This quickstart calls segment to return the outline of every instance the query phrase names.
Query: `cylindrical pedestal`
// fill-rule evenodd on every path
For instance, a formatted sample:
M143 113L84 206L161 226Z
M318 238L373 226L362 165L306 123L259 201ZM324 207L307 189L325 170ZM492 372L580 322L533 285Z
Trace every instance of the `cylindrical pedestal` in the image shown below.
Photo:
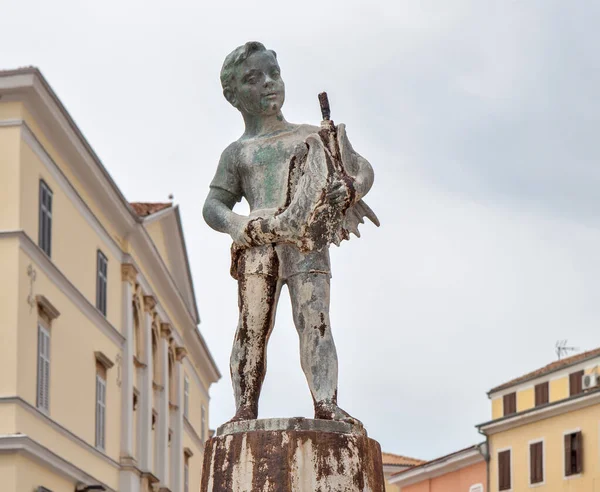
M223 425L205 445L201 492L384 492L384 481L380 445L375 441L368 438L364 429L341 422L295 418L291 419L271 419L246 421Z

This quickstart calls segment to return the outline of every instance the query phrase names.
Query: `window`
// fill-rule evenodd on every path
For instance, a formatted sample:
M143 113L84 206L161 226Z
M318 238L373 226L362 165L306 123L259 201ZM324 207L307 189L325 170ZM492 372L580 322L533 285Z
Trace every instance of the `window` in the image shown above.
M184 417L189 418L189 380L187 376L185 376L184 379Z
M186 453L184 457L184 492L189 492L189 460L190 456Z
M509 394L504 395L503 400L504 416L510 415L516 413L516 393L514 392Z
M530 444L530 484L538 484L544 482L544 474L543 455L544 451L543 446L543 442L541 441Z
M583 448L582 435L581 431L570 433L564 436L565 444L564 442L565 450L564 454L565 458L565 477L582 473L583 469Z
M99 363L97 364L96 381L96 447L102 450L105 450L105 433L106 417L106 368Z
M153 326L151 334L152 353L153 375L153 381L157 384L159 384L160 380L159 352L158 351L158 337L156 331Z
M545 404L549 402L549 382L546 382L535 385L535 407Z
M582 383L582 379L584 374L583 370L570 374L569 377L570 396L578 395L583 392Z
M506 450L498 453L498 466L499 488L500 491L507 490L511 489L511 450Z
M205 442L206 438L206 409L204 405L202 405L201 408L201 439L203 443Z
M52 202L53 194L47 184L42 180L40 180L39 191L39 236L38 243L41 249L50 257L51 255L51 241L52 235L51 231L52 227Z
M49 413L49 388L50 366L50 333L48 329L41 324L38 324L38 357L37 380L37 408Z
M105 317L107 312L107 263L108 261L105 255L99 250L97 252L97 262L96 303L97 308Z

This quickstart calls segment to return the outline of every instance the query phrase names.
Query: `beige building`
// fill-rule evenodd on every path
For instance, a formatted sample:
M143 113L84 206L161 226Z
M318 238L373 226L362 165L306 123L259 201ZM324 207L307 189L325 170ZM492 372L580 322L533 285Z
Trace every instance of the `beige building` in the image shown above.
M131 204L127 202L52 89L36 68L0 72L0 369L0 489L4 492L99 490L126 492L164 491L183 492L199 490L204 440L208 438L209 387L221 377L197 326L199 320L178 207L168 204Z

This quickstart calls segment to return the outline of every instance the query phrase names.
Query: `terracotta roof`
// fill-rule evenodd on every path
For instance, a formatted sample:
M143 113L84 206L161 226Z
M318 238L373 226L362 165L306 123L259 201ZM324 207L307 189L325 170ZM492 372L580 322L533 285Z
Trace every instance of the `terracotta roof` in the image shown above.
M172 203L161 203L139 202L132 202L130 204L139 217L146 217L153 214L163 210L172 206Z
M417 466L426 462L423 460L417 459L395 454L390 453L382 452L382 457L383 465L406 466Z
M408 472L412 472L413 470L423 468L433 464L447 460L457 455L480 449L485 443L474 445L451 453L437 458L429 461L421 461L412 468L395 473L391 476L396 477ZM483 454L482 457L483 460Z
M555 361L541 368L514 379L490 390L488 394L496 392L517 384L539 377L569 366L595 357L600 355L600 348L599 348L585 352L563 359Z

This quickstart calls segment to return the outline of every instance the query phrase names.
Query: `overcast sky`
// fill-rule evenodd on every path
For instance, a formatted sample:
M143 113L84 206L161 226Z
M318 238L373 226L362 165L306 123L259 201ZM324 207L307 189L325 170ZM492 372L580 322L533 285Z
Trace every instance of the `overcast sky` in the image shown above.
M204 224L200 211L221 151L243 131L241 116L223 99L218 76L223 59L235 46L257 39L277 52L288 92L284 112L290 122L320 123L317 92L328 90L335 122L345 122L352 145L374 165L376 181L366 200L380 217L383 226L363 225L362 237L332 248L332 323L340 360L339 404L362 421L384 450L428 459L483 440L473 427L491 417L487 389L554 360L554 343L561 338L584 350L600 346L600 137L600 59L598 55L600 3L592 0L507 0L313 1L292 2L109 0L99 2L0 0L0 69L36 64L43 72L129 201L166 201L171 192L181 209L204 335L224 377L212 390L210 426L220 425L235 412L227 362L237 320L236 282L228 276L230 240ZM261 402L261 417L312 416L312 402L299 364L298 344L285 291L269 348L269 369Z

